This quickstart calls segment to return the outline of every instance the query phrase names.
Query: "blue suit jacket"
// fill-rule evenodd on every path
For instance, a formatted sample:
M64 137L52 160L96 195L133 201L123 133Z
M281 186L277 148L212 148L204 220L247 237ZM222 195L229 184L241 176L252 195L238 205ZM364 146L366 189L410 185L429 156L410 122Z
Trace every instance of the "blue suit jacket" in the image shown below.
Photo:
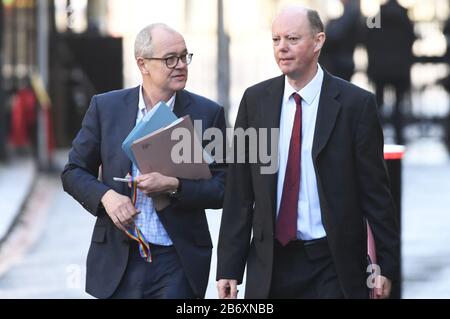
M130 241L127 236L114 225L101 204L101 198L110 188L121 194L130 196L130 190L126 184L113 181L113 177L125 176L131 169L131 162L121 148L122 142L135 125L138 107L139 87L121 90L94 96L82 123L82 127L73 142L68 162L61 176L64 190L72 196L87 210L97 218L87 259L86 291L97 298L108 298L116 290L127 266ZM204 209L210 208L215 209L222 207L224 191L225 165L213 163L211 167L213 177L208 180L182 180L181 198L172 201L171 205L158 213L160 219L174 244L188 279L197 297L204 297L209 275L212 244ZM202 120L203 131L210 127L220 128L225 133L225 121L223 108L214 102L198 95L182 90L177 93L174 109L174 113L179 117L189 114L192 120ZM102 180L98 179L100 166Z

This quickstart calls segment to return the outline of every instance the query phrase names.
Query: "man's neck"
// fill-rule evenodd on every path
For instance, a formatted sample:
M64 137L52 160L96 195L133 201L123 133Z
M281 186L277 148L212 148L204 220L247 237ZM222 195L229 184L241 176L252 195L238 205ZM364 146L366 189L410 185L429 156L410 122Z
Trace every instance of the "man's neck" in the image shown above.
M169 101L175 92L166 91L162 91L150 86L143 84L143 94L144 100L147 110L149 110L155 106L158 102L162 101L166 102Z
M305 87L309 82L311 82L317 73L318 69L318 67L317 63L314 63L308 70L302 74L293 77L287 76L288 81L291 86L297 91L299 91Z

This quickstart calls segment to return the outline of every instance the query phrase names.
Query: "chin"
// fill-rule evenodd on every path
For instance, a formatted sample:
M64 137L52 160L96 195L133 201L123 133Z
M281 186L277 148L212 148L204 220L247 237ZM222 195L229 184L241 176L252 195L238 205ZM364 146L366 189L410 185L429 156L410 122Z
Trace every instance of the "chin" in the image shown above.
M281 66L279 66L280 71L285 75L287 75L291 73L293 71L289 69L289 68Z
M292 71L285 68L280 68L281 73L283 73L283 74L288 76L293 73Z
M178 91L184 89L186 85L186 81L182 81L184 82L174 83L171 87L174 91Z

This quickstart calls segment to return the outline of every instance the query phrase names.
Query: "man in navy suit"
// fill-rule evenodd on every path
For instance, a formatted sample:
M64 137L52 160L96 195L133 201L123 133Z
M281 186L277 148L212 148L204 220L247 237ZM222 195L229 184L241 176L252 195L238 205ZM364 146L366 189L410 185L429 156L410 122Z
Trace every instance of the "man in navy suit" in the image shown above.
M212 101L184 90L188 75L188 66L192 58L186 47L184 39L178 32L163 24L152 24L143 29L138 35L135 42L135 58L142 76L142 85L135 88L120 90L94 96L83 121L81 129L74 140L67 164L62 174L63 189L74 197L82 206L97 218L87 259L86 291L97 298L203 298L206 290L209 274L212 244L204 209L222 207L224 189L225 167L218 161L210 165L213 178L206 180L185 180L155 172L142 175L121 149L121 144L132 129L158 102L164 101L178 117L190 114L191 120L201 120L203 130L213 127L225 131L224 109ZM152 261L145 258L145 251L141 249L136 241L130 239L124 232L134 225L138 227L150 249ZM114 181L112 177L122 177L129 174L136 178L138 188L135 207L131 200L129 185ZM171 204L160 211L155 210L151 195L165 193L171 198Z
M380 268L376 275L376 298L386 298L390 295L391 281L397 277L399 236L394 207L383 157L383 138L374 95L330 74L317 63L325 38L323 25L317 12L300 6L292 6L283 10L275 19L272 26L272 39L275 59L283 75L255 85L247 89L242 99L234 128L246 130L250 128L279 130L278 149L271 151L278 154L279 169L277 174L261 174L263 162L230 163L219 238L217 274L219 298L237 298L237 284L242 282L244 269L247 263L246 298L368 298L368 287L366 283L367 249L366 218L371 225L377 248L377 258ZM273 145L269 139L266 145Z

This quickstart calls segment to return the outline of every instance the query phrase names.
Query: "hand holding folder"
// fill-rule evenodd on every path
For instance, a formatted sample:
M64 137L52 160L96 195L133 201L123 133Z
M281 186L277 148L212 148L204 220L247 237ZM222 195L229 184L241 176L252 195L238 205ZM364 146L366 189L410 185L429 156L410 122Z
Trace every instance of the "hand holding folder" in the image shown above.
M204 154L201 143L194 129L189 115L187 115L170 124L170 125L155 131L133 142L131 148L135 157L140 172L145 173L158 172L164 175L174 177L190 179L206 179L211 178L211 173L207 161L203 158ZM179 154L173 154L174 147L181 142L190 148L182 150L190 155L186 162L173 158L175 156L179 156ZM184 140L180 141L172 139L172 134L176 129L180 133L187 133L186 136L190 139L186 145ZM200 159L195 158L195 152L200 155Z
M189 115L175 121L168 126L155 131L133 142L131 147L140 171L144 174L154 172L158 172L164 175L174 177L190 179L207 179L212 177L208 164L203 158L203 148L195 132ZM189 136L190 140L188 144L192 155L197 150L202 155L199 162L195 162L191 155L190 161L177 163L172 157L172 151L174 147L180 141L172 140L172 133L178 129L183 130ZM154 204L156 209L160 210L166 207L170 204L170 200L166 194L153 197Z
M171 140L172 131L177 128L184 128L189 131L191 138L191 150L200 147L203 154L203 149L201 143L196 135L189 116L178 119L165 103L161 102L156 105L130 133L122 144L122 148L131 161L138 167L141 173L158 172L167 176L191 179L211 178L211 175L208 164L203 160L199 163L190 162L186 163L176 163L172 161L171 154L172 149L176 142ZM171 202L166 194L152 197L156 208L159 210L167 206Z

